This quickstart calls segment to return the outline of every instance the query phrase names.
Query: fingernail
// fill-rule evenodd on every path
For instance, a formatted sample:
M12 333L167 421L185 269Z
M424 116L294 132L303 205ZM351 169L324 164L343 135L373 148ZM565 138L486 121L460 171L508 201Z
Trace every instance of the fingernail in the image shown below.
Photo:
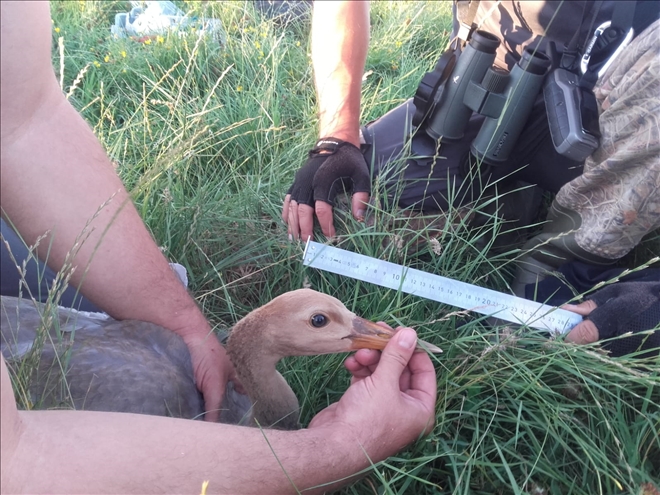
M290 242L291 240L292 242L293 238L292 234L288 234L288 238Z
M411 329L406 328L402 329L398 332L398 341L400 346L407 349L413 348L416 344L417 337L415 332Z
M366 213L366 210L358 210L357 213L357 217L359 221L363 221Z

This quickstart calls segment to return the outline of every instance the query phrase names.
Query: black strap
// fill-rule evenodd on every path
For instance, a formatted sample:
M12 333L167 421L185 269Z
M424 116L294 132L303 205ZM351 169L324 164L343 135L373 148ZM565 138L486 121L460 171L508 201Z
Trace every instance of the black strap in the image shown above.
M583 4L583 9L580 24L571 40L564 47L560 65L563 69L572 70L576 69L576 63L579 57L580 48L584 51L584 45L589 38L592 31L596 16L602 5L602 0L598 0L594 2L589 2L585 1ZM588 26L589 26L586 31L587 35L587 39L583 40L581 47L580 45L580 36L582 32L584 32L585 21L587 18L587 3L591 3L591 9L589 17Z
M638 2L617 1L612 16L612 23L611 27L621 30L625 35L632 26L635 12L635 4Z
M618 47L623 41L632 26L637 1L617 1L612 16L611 25L599 37L591 48L589 64L586 72L581 78L579 83L580 87L587 89L592 89L597 82L599 70L604 66Z

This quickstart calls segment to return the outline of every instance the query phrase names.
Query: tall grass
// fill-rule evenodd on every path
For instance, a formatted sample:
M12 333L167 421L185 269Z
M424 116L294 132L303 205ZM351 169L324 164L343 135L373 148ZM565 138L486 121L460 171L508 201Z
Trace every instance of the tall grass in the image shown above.
M193 292L212 322L225 327L282 292L306 286L334 295L363 317L416 327L421 336L441 346L445 352L436 359L438 382L437 425L430 436L375 467L368 476L341 493L489 494L496 493L649 493L660 477L660 367L656 361L627 358L611 360L594 346L574 347L543 335L487 325L482 320L429 301L301 266L302 246L288 241L279 217L283 196L316 136L315 104L308 44L308 21L284 26L262 17L249 2L177 2L186 12L222 19L227 39L221 44L191 32L165 36L144 44L130 39L112 40L109 29L115 13L129 10L128 2L51 2L54 32L53 63L65 91L107 149L145 221L169 258L187 267ZM486 250L504 226L494 215L482 227L472 228L458 212L450 211L442 233L415 229L406 217L388 210L375 211L373 224L359 224L346 215L338 221L343 247L490 288L507 291L511 254L491 255ZM372 120L412 95L423 73L431 68L444 47L451 22L449 2L373 2L371 11L372 37L363 90L363 121ZM280 368L302 402L302 422L341 396L350 379L341 366L343 355L286 360ZM628 260L633 268L647 262L648 252Z

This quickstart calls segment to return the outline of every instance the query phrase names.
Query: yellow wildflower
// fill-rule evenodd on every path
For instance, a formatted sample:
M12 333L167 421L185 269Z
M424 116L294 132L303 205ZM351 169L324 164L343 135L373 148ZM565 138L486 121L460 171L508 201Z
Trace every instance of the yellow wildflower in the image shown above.
M157 43L164 43L164 37L160 36L157 36Z
M240 85L238 86L237 86L236 90L238 91L236 92L240 92L243 91L243 87L244 86Z
M61 29L59 27L55 27L54 30L56 33L59 33Z
M296 44L297 47L299 47L301 43L299 42L301 41L297 41Z
M99 67L101 67L101 64L97 61L95 60L93 63L94 66L98 68Z
M106 55L104 58L104 62L108 63L110 59L109 55Z
M150 45L152 41L151 39L148 39L143 42L145 43L143 44Z
M402 42L400 41L396 41L395 46L398 48L402 46Z
M126 58L126 51L123 51L123 49L120 53L122 57L122 58Z
M256 40L254 44L257 49L260 49L261 47L260 43L257 41Z

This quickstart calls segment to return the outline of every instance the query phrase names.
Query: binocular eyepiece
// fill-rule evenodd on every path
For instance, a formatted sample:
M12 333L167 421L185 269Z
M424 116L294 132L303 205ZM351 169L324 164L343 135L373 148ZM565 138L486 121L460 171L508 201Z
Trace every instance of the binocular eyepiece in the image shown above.
M426 122L425 132L434 139L459 140L464 136L465 127L474 111L486 117L478 134L471 145L471 153L476 159L494 165L507 160L529 116L551 62L545 54L527 49L511 72L493 65L500 40L492 34L485 31L475 31L455 65L441 92L436 93L434 107Z

